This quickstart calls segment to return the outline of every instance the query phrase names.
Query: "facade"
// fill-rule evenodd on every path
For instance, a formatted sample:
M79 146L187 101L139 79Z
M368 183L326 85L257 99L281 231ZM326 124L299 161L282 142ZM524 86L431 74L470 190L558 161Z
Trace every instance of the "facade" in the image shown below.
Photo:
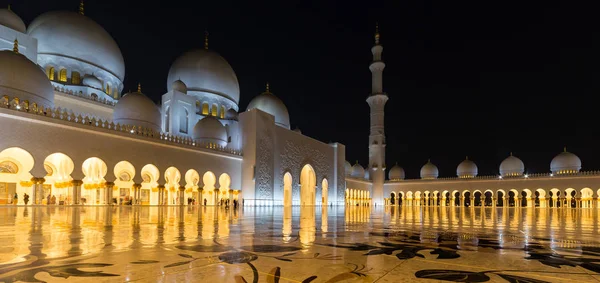
M239 112L240 89L235 72L226 60L216 52L208 48L208 36L204 47L188 51L173 62L167 80L167 93L162 95L161 104L157 105L143 93L141 85L134 91L122 95L125 70L124 62L118 45L106 31L91 19L85 16L82 3L78 12L58 11L43 13L27 26L11 9L0 9L0 121L5 125L0 144L0 204L104 205L109 204L161 205L186 204L221 205L312 205L344 203L345 177L344 173L345 147L338 143L324 143L290 129L290 118L286 106L267 86L265 92L255 97L245 111Z
M245 111L240 111L239 103L241 92L236 74L227 60L209 47L207 34L204 46L184 53L173 62L166 79L167 89L158 106L144 94L141 86L123 95L125 68L124 61L117 43L102 27L85 15L82 3L78 12L58 11L43 13L27 26L11 9L0 9L0 120L4 129L0 143L0 204L104 205L109 204L162 205L185 204L217 205L237 202L244 205L348 205L463 206L592 207L597 205L600 188L600 172L581 172L581 159L565 150L553 160L549 174L524 174L524 163L512 154L500 165L498 176L479 176L476 164L468 158L457 166L457 178L439 178L438 168L430 160L422 167L420 180L405 180L404 170L396 164L388 170L385 161L386 146L384 116L388 96L383 89L383 51L378 30L371 51L373 59L369 67L372 74L372 89L366 100L370 108L369 163L366 167L346 161L344 144L324 143L291 129L290 116L284 103L266 86L265 92L253 98Z

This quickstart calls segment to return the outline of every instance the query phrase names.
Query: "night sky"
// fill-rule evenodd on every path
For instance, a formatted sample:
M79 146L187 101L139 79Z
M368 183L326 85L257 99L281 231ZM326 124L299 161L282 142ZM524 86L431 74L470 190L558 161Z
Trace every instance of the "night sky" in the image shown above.
M396 161L405 168L408 178L418 178L420 168L429 158L438 166L442 177L455 177L457 165L467 156L478 164L480 175L498 174L498 164L511 152L523 160L528 173L549 172L550 160L566 146L583 160L583 170L600 169L600 151L598 103L596 98L600 93L600 82L598 74L600 38L596 9L570 0L553 7L553 1L343 1L326 3L322 1L189 1L137 1L85 0L85 13L101 25L114 37L122 52L126 63L125 90L134 89L140 81L144 92L157 102L166 90L166 80L170 64L187 49L202 48L206 28L210 33L210 47L226 58L238 76L241 92L240 110L244 110L251 99L263 91L265 82L270 82L272 91L288 106L293 128L299 127L304 134L325 142L336 141L346 145L347 160L368 165L369 108L365 100L370 91L371 77L369 69L375 22L379 22L385 62L384 87L390 98L386 107L387 161L389 169ZM52 10L78 10L79 1L11 0L13 9L28 24L41 13Z

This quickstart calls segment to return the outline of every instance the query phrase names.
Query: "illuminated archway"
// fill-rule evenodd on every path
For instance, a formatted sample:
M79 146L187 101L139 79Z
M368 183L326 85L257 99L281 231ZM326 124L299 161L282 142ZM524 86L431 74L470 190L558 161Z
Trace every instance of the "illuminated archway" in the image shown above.
M327 206L328 202L328 183L327 179L323 179L322 182L322 205Z
M123 204L128 202L132 194L131 191L134 183L133 179L136 173L135 167L128 161L119 161L115 166L113 172L116 178L114 188L116 191L115 199L116 197L118 204Z
M82 165L82 170L85 177L83 179L83 187L82 196L83 204L105 204L106 199L102 197L105 189L105 185L106 181L104 178L107 174L108 170L107 166L105 162L99 158L95 157L92 157L85 160Z
M292 175L288 172L286 172L283 178L283 187L284 185L283 194L283 205L286 206L291 206L292 204ZM346 198L348 198L348 189L346 189Z
M148 164L141 168L141 174L142 180L141 187L139 193L140 203L149 202L149 204L156 205L164 204L165 199L161 204L158 191L158 181L160 177L160 173L158 168L152 164Z
M179 203L179 189L181 177L180 171L175 167L170 167L165 170L164 176L165 180L165 189L167 192L168 198L165 199L166 203L173 205Z
M300 176L300 186L301 184L300 193L300 204L306 206L315 206L315 201L316 175L312 166L307 164L302 168Z
M216 177L214 173L210 171L207 171L203 176L202 180L204 185L203 188L203 196L202 194L203 201L205 205L214 205L216 204L215 197L216 199L215 192Z
M219 176L219 196L218 194L217 199L218 203L222 198L224 203L230 198L229 193L231 181L231 179L229 175L225 173L224 173Z
M31 154L22 148L16 147L12 147L3 150L0 154L0 184L3 184L4 189L0 191L0 204L16 204L14 203L24 204L23 197L30 185L31 178L33 177L30 172L34 165L34 160ZM18 195L17 199L14 198L15 194Z
M198 172L193 169L191 169L186 172L185 177L186 186L185 196L188 200L188 204L198 204L200 200L200 197L198 189L198 185L200 181L200 177Z

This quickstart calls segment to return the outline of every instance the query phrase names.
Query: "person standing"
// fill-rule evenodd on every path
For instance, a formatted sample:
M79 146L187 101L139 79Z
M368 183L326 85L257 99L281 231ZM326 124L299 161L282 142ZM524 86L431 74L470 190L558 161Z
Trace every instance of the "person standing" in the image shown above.
M26 192L24 195L24 201L25 205L27 205L29 201L29 196Z
M15 192L13 200L13 204L16 205L18 202L18 194Z

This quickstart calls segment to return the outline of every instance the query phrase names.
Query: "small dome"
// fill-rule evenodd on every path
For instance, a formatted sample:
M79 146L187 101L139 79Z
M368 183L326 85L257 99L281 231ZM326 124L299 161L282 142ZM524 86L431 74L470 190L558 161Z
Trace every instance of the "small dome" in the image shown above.
M572 174L577 173L581 170L582 164L580 158L576 155L572 153L566 151L565 147L565 151L560 153L552 159L550 167L553 174Z
M232 108L226 111L226 113L225 118L231 120L238 120L238 113Z
M500 175L504 177L511 176L522 176L524 173L524 163L518 158L512 155L512 152L511 155L501 162L500 167L499 166Z
M356 164L352 166L352 169L351 176L355 178L364 178L365 174L365 171L363 167L357 162Z
M224 147L227 145L227 132L225 127L218 119L213 116L207 116L197 122L193 129L193 137L196 142L201 143L214 143Z
M365 170L364 179L369 180L370 180L370 169L368 168Z
M115 124L139 126L152 129L157 132L161 132L161 113L157 105L150 99L142 93L140 88L138 85L138 91L125 94L122 98L120 98L114 108L113 117L113 121Z
M103 89L102 84L102 82L96 77L92 75L85 75L82 81L82 84L93 88L102 90Z
M287 108L283 102L277 97L269 91L269 85L267 84L266 91L261 94L253 99L252 99L247 108L248 111L255 108L274 116L276 125L289 129L290 129L290 125L289 114Z
M429 161L421 168L420 175L421 179L434 179L438 178L439 174L439 172L438 168L434 164Z
M192 91L205 93L209 93L227 98L235 102L236 106L239 102L240 96L239 82L233 69L225 59L217 53L211 50L205 49L196 49L184 53L173 62L169 71L167 81L167 85L169 92L172 88L172 83L177 80L183 81L186 85L188 91Z
M186 84L183 81L179 80L175 80L171 85L171 89L182 93L187 94L187 88Z
M458 165L457 170L457 176L460 178L473 178L477 176L478 174L478 168L476 164L467 158Z
M0 9L0 25L2 25L22 33L26 33L26 27L22 19L11 10L9 9Z
M11 97L17 97L22 101L27 100L31 103L35 103L45 107L54 107L54 90L52 85L42 70L35 64L24 56L11 50L4 50L0 52L0 94Z
M119 48L115 41L107 31L90 18L75 12L65 11L51 11L43 14L34 19L28 28L27 33L38 40L38 59L42 56L69 58L103 70L113 75L122 82L125 75L125 66L123 57Z
M405 173L404 169L396 164L389 170L388 176L389 180L401 180L405 179Z
M346 176L350 176L352 172L352 166L350 162L346 161L345 162L345 172Z

